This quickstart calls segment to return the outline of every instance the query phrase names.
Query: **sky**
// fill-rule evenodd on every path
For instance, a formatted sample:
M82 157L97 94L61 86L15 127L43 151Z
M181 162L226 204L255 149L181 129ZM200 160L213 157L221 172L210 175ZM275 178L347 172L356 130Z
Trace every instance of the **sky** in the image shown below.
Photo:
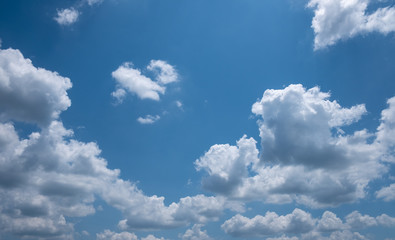
M196 240L259 239L276 240L395 239L395 2L391 0L196 0L104 0L36 1L2 0L0 4L0 240L33 239L66 240Z

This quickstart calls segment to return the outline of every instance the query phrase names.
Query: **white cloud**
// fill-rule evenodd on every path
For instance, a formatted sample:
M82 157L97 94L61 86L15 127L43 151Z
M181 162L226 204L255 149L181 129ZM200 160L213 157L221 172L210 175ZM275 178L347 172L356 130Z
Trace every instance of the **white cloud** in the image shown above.
M366 110L364 105L357 105L350 108L343 108L335 101L330 101L328 93L321 92L318 87L307 90L300 85L291 85L281 90L266 90L262 98L252 106L252 112L263 119L258 121L260 133L262 150L260 156L260 161L257 160L258 151L255 146L255 140L244 137L239 141L237 147L226 144L212 146L209 151L195 163L198 170L204 170L208 175L202 182L204 188L212 192L224 195L230 198L248 200L261 200L272 203L282 203L295 201L313 207L321 207L338 205L347 202L352 202L365 196L365 188L370 181L381 176L388 169L381 161L387 153L388 147L384 147L383 142L391 142L383 137L379 137L373 142L369 143L376 135L363 130L348 135L343 132L341 128L359 120ZM380 135L382 126L386 126L386 133L393 129L389 120L384 117L377 136ZM391 104L388 109L383 111L383 116L387 116L394 108ZM243 153L238 152L242 149L239 143L245 143Z
M377 198L383 198L384 201L394 201L395 199L395 184L392 184L387 187L384 187L378 191L376 193Z
M76 22L77 21L80 14L79 11L73 8L65 8L67 9L57 10L57 15L54 19L61 25L70 25Z
M153 72L156 76L155 81L148 77L142 74L140 70L133 67L133 63L125 63L112 73L113 78L117 81L117 89L111 95L116 98L118 102L122 102L127 92L137 95L140 99L151 99L156 101L160 101L160 94L165 94L166 89L165 85L173 82L178 81L178 75L174 67L164 61L160 60L151 60L150 64L147 66L147 70Z
M318 87L307 90L300 85L291 85L281 90L266 90L261 100L253 105L252 112L263 119L258 121L260 132L262 149L259 162L257 158L258 153L254 140L243 137L234 147L227 144L213 146L195 163L197 170L204 170L208 175L202 182L204 188L212 192L226 196L230 198L244 200L256 200L271 203L288 203L294 201L312 207L320 207L333 206L348 202L352 202L365 197L367 184L389 170L383 162L388 160L394 154L388 149L393 149L392 132L394 128L393 117L395 106L390 98L388 108L383 111L381 123L376 134L362 130L349 134L344 133L341 127L349 125L359 120L366 110L364 105L358 105L348 108L341 107L336 101L330 101L328 93L321 92ZM244 149L242 155L240 143L244 143Z
M147 69L156 73L156 78L160 84L167 84L178 81L178 75L174 67L166 62L167 61L159 60L151 60L149 66L148 64Z
M146 115L145 117L140 117L136 120L140 123L143 124L152 124L156 122L160 119L160 116L158 115L154 116L150 115Z
M166 240L162 237L160 238L154 237L156 236L149 234L151 235L149 235L145 237L141 238L141 240Z
M255 164L259 161L258 156L258 151L256 148L256 141L252 138L247 139L244 135L237 143L237 146L230 146L229 144L215 145L210 148L202 157L195 161L195 164L197 171L204 170L210 175L202 181L203 187L213 192L229 195L241 184L243 179L248 177L248 172L247 167L252 164Z
M226 221L221 227L226 233L234 237L273 237L268 239L278 240L282 239L287 240L301 239L305 240L312 239L328 240L343 239L367 239L359 233L353 231L357 229L364 229L375 226L391 227L395 226L395 218L389 216L385 214L375 217L360 214L359 212L355 211L345 217L345 223L333 213L329 211L325 211L321 218L316 219L311 217L309 213L299 209L295 209L292 213L280 216L273 212L267 212L264 216L258 215L252 218L245 217L238 214Z
M184 104L180 101L179 100L175 101L175 102L177 106L177 107L182 109L183 105Z
M339 218L333 213L329 211L325 211L322 216L318 223L318 225L317 227L319 231L326 232L330 232L338 230L344 229L345 227L341 219Z
M121 89L123 89L131 93L136 94L139 98L144 99L150 99L158 101L160 98L159 94L165 94L165 87L160 85L156 82L153 81L149 78L141 74L141 71L138 69L134 69L132 63L124 63L124 64L117 69L117 70L112 73L113 78L116 80L118 85L119 85L118 89L113 95Z
M63 77L57 73L33 66L31 60L24 58L19 50L9 49L4 50L0 49L0 121L12 120L32 122L42 125L47 125L54 119L58 118L60 112L65 110L72 104L66 92L72 85L69 78Z
M105 0L87 0L85 1L89 4L88 5L92 6L96 4L100 4Z
M299 209L295 209L292 213L284 216L280 216L273 212L267 212L264 216L258 215L251 219L244 217L239 214L226 221L221 227L226 233L231 235L235 237L263 237L270 236L278 234L284 234L288 233L297 234L310 232L314 229L316 220L312 218L310 214L304 211Z
M14 235L20 238L39 238L70 239L73 233L73 225L65 221L69 217L83 217L95 213L94 202L96 198L100 198L121 211L126 218L120 225L132 229L157 229L184 226L193 223L202 223L218 219L226 205L223 197L209 197L202 195L181 198L179 202L174 202L167 206L164 203L164 197L147 196L131 182L119 178L120 170L107 168L107 161L100 156L101 151L95 142L84 143L74 139L73 132L65 128L58 117L61 111L66 110L71 104L66 92L71 86L70 80L50 71L36 67L17 50L7 49L0 52L0 123L0 233ZM40 129L25 137L21 137L15 124L9 120L38 123ZM132 236L126 233L119 235L115 235L115 239ZM147 239L153 239L151 235Z
M104 230L104 232L103 233L99 233L96 235L96 239L99 240L138 240L137 236L133 233L126 232L116 233L109 230Z
M192 228L187 230L184 234L179 236L182 240L212 240L214 239L210 237L204 229L202 232L201 228L204 226L200 224L196 224L192 226Z
M316 50L322 48L333 45L340 40L345 40L353 37L359 34L364 34L372 32L378 32L384 34L395 31L395 8L391 7L379 8L371 13L367 13L367 9L370 2L369 0L351 0L347 1L343 0L310 0L307 6L313 9L315 15L312 22L312 27L315 33L314 47Z

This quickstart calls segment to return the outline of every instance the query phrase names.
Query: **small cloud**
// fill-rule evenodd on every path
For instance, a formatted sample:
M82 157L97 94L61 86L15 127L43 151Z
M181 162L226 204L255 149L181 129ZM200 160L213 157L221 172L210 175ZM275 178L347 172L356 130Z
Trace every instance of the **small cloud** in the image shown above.
M163 84L167 84L178 81L178 75L174 67L166 62L167 61L159 60L151 60L149 66L148 64L147 69L156 73L156 78L159 83Z
M183 103L181 101L177 100L176 102L175 100L175 105L176 103L177 107L182 109L183 105Z
M122 88L118 88L117 90L111 93L111 94L117 101L117 103L122 103L124 99L124 98L126 95L126 91L123 89Z
M82 235L87 236L91 235L88 233L90 232L88 232L84 230L82 231Z
M88 5L92 6L96 4L100 4L104 1L102 0L87 0L85 1L89 4Z
M65 8L67 9L57 10L57 15L54 19L61 25L70 25L76 22L77 21L80 14L79 11L78 11L73 8Z
M160 118L160 116L158 115L154 116L150 115L146 115L145 117L140 117L136 120L140 123L143 124L152 124L159 120Z

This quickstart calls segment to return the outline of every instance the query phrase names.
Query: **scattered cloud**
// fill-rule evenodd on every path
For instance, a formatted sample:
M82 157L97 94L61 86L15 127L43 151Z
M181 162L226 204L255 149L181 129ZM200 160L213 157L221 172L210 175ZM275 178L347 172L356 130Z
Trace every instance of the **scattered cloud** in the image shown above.
M204 226L200 224L196 224L192 226L192 228L187 230L184 234L179 236L182 240L212 240L214 239L210 237L204 229L202 232L201 228Z
M284 216L280 216L273 212L267 212L264 216L258 215L251 219L240 215L239 214L226 221L221 227L228 234L235 237L264 237L271 236L277 234L286 234L290 233L295 234L306 233L311 231L314 229L316 220L313 219L310 214L304 211L299 209L295 209L292 213Z
M321 92L318 86L307 90L301 85L292 85L280 90L266 90L262 98L252 106L252 113L263 118L258 121L262 149L259 160L255 140L244 137L237 142L237 147L226 144L212 146L201 158L195 161L196 170L204 170L208 175L202 179L203 188L217 194L223 195L229 198L243 200L255 200L281 204L294 201L312 207L336 206L343 203L353 202L366 196L365 190L369 182L382 176L389 169L384 163L392 160L394 146L393 135L393 114L395 110L395 98L388 100L389 107L382 112L381 123L376 133L370 133L364 129L347 134L340 128L358 121L366 112L365 105L357 105L350 108L341 107L337 102L329 100L330 94Z
M58 73L46 70L42 68L37 68L33 66L31 60L23 57L22 53L18 50L12 49L0 50L0 120L5 121L13 119L21 121L36 123L42 126L50 124L52 120L57 119L60 113L69 107L71 103L66 91L72 87L70 79L59 75Z
M184 104L180 101L179 100L175 101L176 106L181 109L182 109L183 105Z
M377 192L376 193L377 198L381 198L385 201L394 201L395 199L395 184L392 184L387 187L384 187Z
M165 87L160 85L156 82L153 81L149 78L141 74L141 71L138 69L134 69L132 63L124 63L124 64L117 69L117 70L112 73L113 78L117 81L118 87L116 91L111 95L119 96L120 89L124 90L137 95L141 99L150 99L158 101L160 98L159 94L165 94ZM124 94L118 98L117 96L118 100L123 99Z
M66 92L71 86L70 80L55 73L41 68L34 67L30 60L25 58L18 50L9 49L0 51L0 95L2 99L0 103L0 178L0 232L12 234L21 238L42 238L47 237L63 239L71 238L74 230L72 224L67 222L67 217L84 217L95 213L94 201L99 197L108 204L121 211L126 218L118 225L123 229L163 229L216 220L226 207L226 199L222 197L210 197L202 195L188 196L166 206L163 197L145 195L134 183L120 178L119 169L108 169L106 160L99 156L101 151L95 142L80 142L74 138L73 131L64 127L59 117L60 112L66 110L71 104ZM20 136L14 121L38 123L38 129L25 137ZM114 236L124 237L133 239L133 235L125 233ZM147 239L153 239L150 235Z
M105 0L87 0L85 1L89 4L88 5L92 6L96 4L100 4Z
M146 115L145 117L140 117L136 120L140 123L143 124L152 124L156 122L160 119L160 116L158 115L154 116L150 115Z
M350 1L338 0L310 0L307 6L310 8L314 9L314 17L312 21L312 27L315 33L314 48L316 50L321 49L334 44L340 40L345 40L360 34L365 34L373 32L377 32L385 34L395 31L395 8L391 7L380 8L370 13L366 12L370 2L369 0L354 0Z
M178 81L178 75L174 67L166 62L167 61L157 60L151 60L149 66L148 64L147 69L155 73L157 81L162 84L166 84Z
M57 10L57 16L54 18L58 24L67 26L70 25L71 25L77 21L80 14L81 13L77 10L73 8L67 8L65 9Z
M164 61L158 60L151 60L150 64L147 69L154 72L156 76L156 81L142 74L140 70L133 67L133 63L125 63L112 73L113 78L117 81L117 89L111 95L116 98L118 102L122 102L127 92L137 95L140 99L149 99L157 101L161 100L160 99L160 94L165 94L166 87L164 85L177 81L178 77L177 73L172 66L168 64Z
M395 218L389 216L385 214L376 217L372 217L368 215L363 215L355 211L345 217L345 221L343 221L330 211L325 211L320 219L312 218L311 214L296 208L292 213L285 215L279 215L273 212L267 212L264 216L258 215L252 218L248 218L238 214L226 221L221 227L226 233L234 237L274 237L269 239L293 239L309 239L365 239L362 235L354 231L376 226L391 227L395 226ZM324 235L330 235L327 237Z
M104 232L96 234L96 240L138 240L137 236L133 233L126 232L116 233L109 230L104 230Z

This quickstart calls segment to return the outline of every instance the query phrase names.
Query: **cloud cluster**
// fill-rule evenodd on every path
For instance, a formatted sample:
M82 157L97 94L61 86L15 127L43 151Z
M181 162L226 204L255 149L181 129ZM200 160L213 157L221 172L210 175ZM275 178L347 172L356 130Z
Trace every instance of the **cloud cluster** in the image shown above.
M134 233L126 232L121 232L119 233L113 232L109 230L105 230L101 233L96 234L96 240L139 240L139 239ZM140 240L166 240L163 238L157 238L153 235L148 235L148 236L140 238Z
M57 13L54 19L59 25L68 26L72 25L73 24L78 21L79 16L81 15L81 11L79 11L83 6L87 4L91 6L97 5L103 2L103 0L82 0L78 2L77 2L74 7L70 7L68 8L57 10Z
M55 20L58 24L68 26L66 25L71 25L77 21L80 14L81 13L77 10L73 8L67 8L65 9L57 10L57 16L54 18Z
M293 201L313 207L335 206L343 203L352 202L365 197L367 184L389 170L384 162L392 161L394 143L393 138L394 124L395 98L388 100L389 107L382 112L381 123L376 133L370 133L364 129L347 135L341 128L359 120L366 110L364 105L358 105L348 108L341 107L337 102L329 100L330 94L321 92L318 86L307 90L301 85L291 85L281 90L266 90L261 100L257 101L252 107L252 112L263 119L258 121L261 140L261 148L260 159L257 158L258 152L253 139L244 137L237 142L237 146L231 146L227 144L213 146L199 159L195 163L197 170L204 170L207 174L202 183L203 187L211 192L235 199L246 200L255 200L273 203L284 203Z
M184 234L179 236L182 240L212 240L214 239L210 237L204 229L202 232L201 227L204 226L200 224L196 224L192 226L192 228L187 230Z
M166 89L166 85L170 83L178 81L178 75L174 67L164 61L160 60L151 60L150 64L147 66L147 70L153 73L156 79L154 80L142 74L140 69L133 68L133 63L125 63L112 73L112 77L116 80L117 84L117 89L111 95L116 98L118 102L122 102L125 97L127 92L137 95L141 99L149 99L157 101L161 100L160 99L160 94L164 94Z
M273 212L267 212L264 216L258 215L252 218L245 217L238 214L225 222L221 227L226 233L234 237L274 237L269 239L289 239L296 240L301 239L305 240L312 239L362 239L367 239L363 236L355 231L375 226L391 227L395 227L395 218L389 216L385 214L376 217L372 217L368 215L363 215L356 211L346 216L344 221L339 218L333 213L329 211L325 211L321 217L317 219L313 218L310 214L300 209L295 209L292 213L280 216Z
M315 35L314 46L315 50L327 47L334 44L340 40L345 40L353 37L359 34L364 34L372 32L378 32L384 34L395 31L395 8L391 7L379 8L372 12L368 13L369 0L353 0L349 1L341 0L310 0L307 6L310 8L314 9L314 17L312 21L312 28L314 29Z
M225 199L221 197L209 197L202 195L188 196L166 206L163 197L145 195L136 185L119 177L120 171L116 169L108 169L106 160L100 157L100 150L96 143L79 141L74 138L72 130L66 129L59 118L59 114L71 105L66 92L71 86L70 80L50 71L34 67L29 59L25 59L18 50L8 49L0 52L0 124L0 232L12 234L21 238L72 239L74 225L68 222L68 217L83 217L95 213L94 200L100 198L122 212L126 219L118 223L122 229L157 229L184 226L191 223L202 223L213 220L217 220L225 206ZM14 121L20 121L38 124L39 130L32 132L26 137L21 137ZM125 233L120 235L115 235L114 239L130 238L133 236Z

